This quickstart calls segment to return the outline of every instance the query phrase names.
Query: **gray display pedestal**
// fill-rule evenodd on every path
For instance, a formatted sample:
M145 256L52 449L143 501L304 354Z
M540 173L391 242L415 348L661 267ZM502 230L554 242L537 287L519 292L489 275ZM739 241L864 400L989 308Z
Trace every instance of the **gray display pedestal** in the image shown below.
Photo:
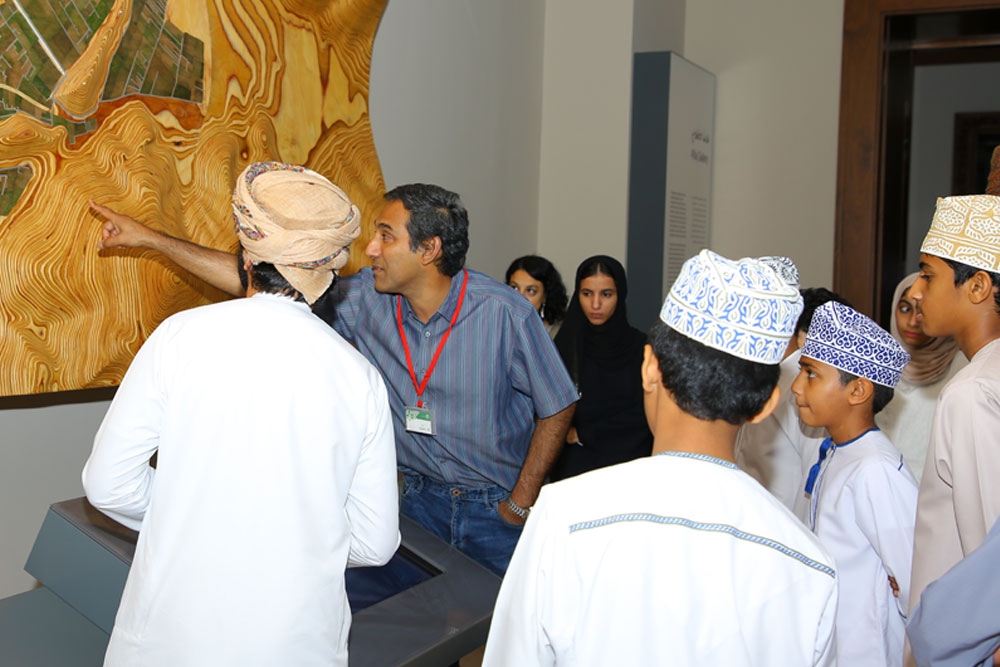
M51 505L24 569L45 586L0 601L0 664L22 667L81 667L101 665L135 547L137 534L112 521L80 498ZM391 666L426 667L451 664L484 643L501 579L406 518L400 516L401 554L438 573L353 615L349 646L350 664L368 667Z

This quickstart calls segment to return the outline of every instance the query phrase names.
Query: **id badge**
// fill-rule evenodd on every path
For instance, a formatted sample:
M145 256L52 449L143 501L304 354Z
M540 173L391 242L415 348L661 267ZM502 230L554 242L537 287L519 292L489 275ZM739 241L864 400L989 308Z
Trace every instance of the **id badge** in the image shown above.
M429 435L436 435L434 416L433 410L427 408L411 406L405 406L404 410L405 420L405 426L407 431Z

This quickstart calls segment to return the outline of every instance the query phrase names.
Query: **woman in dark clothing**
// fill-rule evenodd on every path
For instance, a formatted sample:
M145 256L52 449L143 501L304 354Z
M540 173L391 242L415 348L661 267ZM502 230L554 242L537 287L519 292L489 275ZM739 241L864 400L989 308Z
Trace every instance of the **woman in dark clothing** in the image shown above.
M616 259L602 255L589 258L578 267L573 296L555 343L580 393L566 445L551 472L552 480L559 480L598 468L631 460L651 454L652 438L644 413L640 372L646 335L628 324L626 306L627 284L624 268Z

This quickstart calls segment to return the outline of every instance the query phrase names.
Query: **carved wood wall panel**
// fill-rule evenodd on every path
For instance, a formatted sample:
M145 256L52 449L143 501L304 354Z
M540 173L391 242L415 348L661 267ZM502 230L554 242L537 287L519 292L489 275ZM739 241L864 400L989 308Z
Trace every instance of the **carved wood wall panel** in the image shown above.
M163 319L177 311L226 298L153 253L133 250L97 251L101 220L88 211L87 199L94 199L178 237L222 249L236 249L229 199L236 176L250 161L275 160L303 164L327 176L346 190L365 215L362 230L345 273L358 269L384 187L368 116L369 69L375 32L386 0L51 0L0 1L0 70L6 69L0 89L0 377L0 395L20 395L118 384L139 346Z

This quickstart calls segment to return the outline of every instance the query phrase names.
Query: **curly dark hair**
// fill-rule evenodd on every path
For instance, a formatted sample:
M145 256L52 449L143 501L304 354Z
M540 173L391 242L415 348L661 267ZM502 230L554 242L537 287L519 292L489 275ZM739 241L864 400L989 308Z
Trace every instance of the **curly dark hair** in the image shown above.
M519 270L523 270L536 280L542 283L545 297L544 304L544 320L550 325L561 321L565 316L568 300L566 289L559 272L549 260L537 255L525 255L514 260L507 269L504 283L509 284L512 275Z
M756 415L762 410L778 382L780 371L778 364L770 365L746 360L707 346L676 331L662 322L657 322L650 331L648 341L658 361L664 387L670 392L674 400L683 411L699 419L710 421L723 420L734 425L740 425Z
M469 245L468 230L468 214L458 195L439 186L419 183L398 186L384 195L386 201L401 201L410 216L407 225L411 250L417 252L423 242L436 236L441 239L442 254L437 264L442 274L449 277L454 276L463 266Z

